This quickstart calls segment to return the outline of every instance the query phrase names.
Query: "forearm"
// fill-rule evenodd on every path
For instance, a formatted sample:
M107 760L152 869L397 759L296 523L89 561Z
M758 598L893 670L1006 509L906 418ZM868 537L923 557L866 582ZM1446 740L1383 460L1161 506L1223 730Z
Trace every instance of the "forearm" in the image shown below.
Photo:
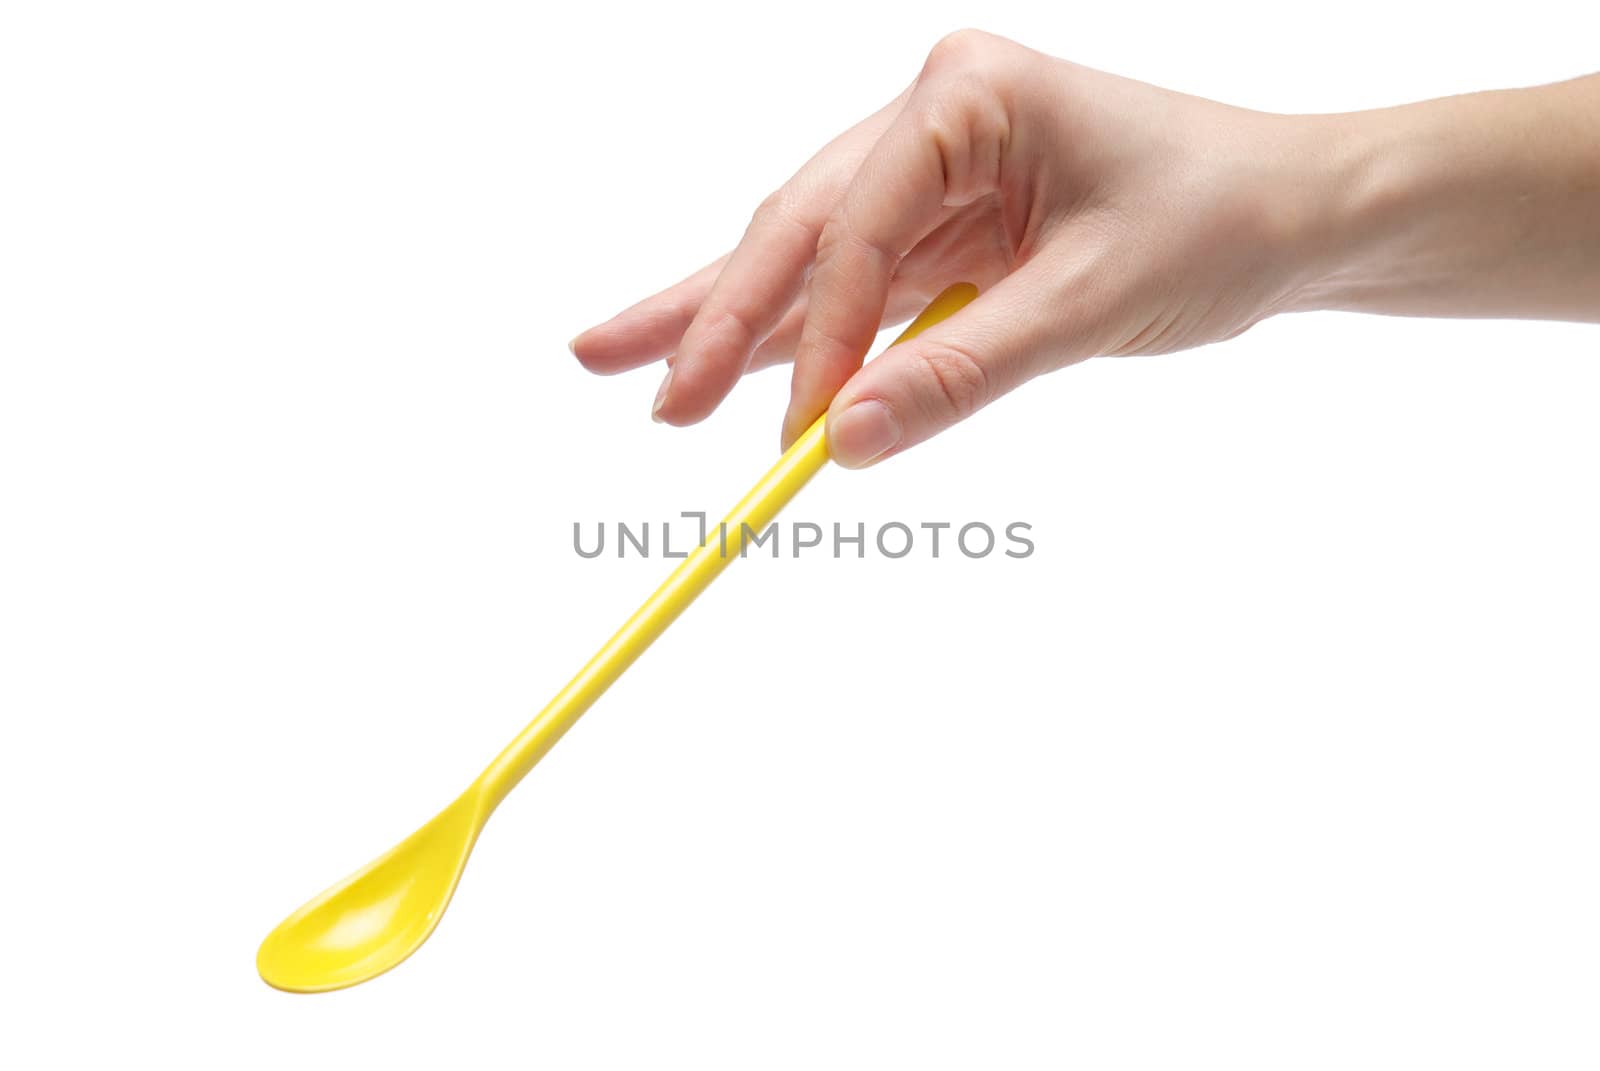
M1332 308L1403 315L1513 317L1600 321L1600 74L1549 86L1465 95L1375 111L1312 119L1312 148L1323 180L1310 187L1323 206L1312 255L1318 265L1296 303L1299 308Z

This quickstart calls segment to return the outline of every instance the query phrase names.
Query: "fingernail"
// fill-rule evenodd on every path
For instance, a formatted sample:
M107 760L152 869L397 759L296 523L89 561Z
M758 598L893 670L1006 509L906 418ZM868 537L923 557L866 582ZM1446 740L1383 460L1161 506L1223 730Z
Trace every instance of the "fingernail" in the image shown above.
M865 400L850 405L837 417L830 420L827 429L828 441L830 452L836 462L850 468L864 466L894 447L901 439L901 429L891 410L881 402L874 400Z
M576 357L576 342L581 336L576 336L568 342L568 350Z
M669 366L656 395L652 409L652 419L661 423L660 412L668 394L675 370Z

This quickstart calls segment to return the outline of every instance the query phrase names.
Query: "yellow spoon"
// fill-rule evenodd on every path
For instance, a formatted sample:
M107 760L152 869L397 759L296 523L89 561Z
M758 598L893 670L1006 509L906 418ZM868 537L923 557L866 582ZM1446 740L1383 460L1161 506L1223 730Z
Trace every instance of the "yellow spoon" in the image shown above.
M460 797L398 846L298 909L269 934L258 950L257 968L268 985L293 992L321 992L359 984L399 964L429 937L447 906L480 830L496 807L572 725L743 549L747 536L759 534L828 459L824 417L820 417L686 559ZM976 287L963 283L946 288L895 340L904 341L953 314L977 296Z

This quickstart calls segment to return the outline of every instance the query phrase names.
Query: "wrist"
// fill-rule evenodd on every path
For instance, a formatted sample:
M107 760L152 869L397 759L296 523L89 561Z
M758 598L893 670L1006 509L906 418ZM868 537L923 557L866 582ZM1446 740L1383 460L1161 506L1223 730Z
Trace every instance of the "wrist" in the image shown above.
M1296 260L1299 269L1297 285L1288 302L1291 311L1370 309L1396 281L1396 275L1417 267L1405 249L1408 232L1422 228L1429 155L1424 147L1407 141L1394 110L1294 118L1296 172L1291 182L1299 216L1307 221L1301 230Z

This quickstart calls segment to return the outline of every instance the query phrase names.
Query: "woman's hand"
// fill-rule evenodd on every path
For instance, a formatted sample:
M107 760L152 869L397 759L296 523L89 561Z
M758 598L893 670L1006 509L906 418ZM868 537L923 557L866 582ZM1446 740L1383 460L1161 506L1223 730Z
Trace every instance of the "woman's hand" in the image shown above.
M863 466L929 438L1030 378L1092 356L1169 352L1231 337L1280 310L1331 306L1438 312L1404 307L1404 267L1458 236L1464 220L1435 219L1428 232L1427 175L1453 172L1447 152L1411 167L1393 132L1428 117L1393 108L1380 124L1348 116L1290 117L1243 110L1086 69L979 31L960 31L938 42L912 85L887 106L825 147L759 207L733 253L573 340L573 350L588 369L609 374L666 358L669 367L654 406L657 419L682 426L706 418L747 370L793 360L792 394L782 431L786 446L825 410L832 453L842 465ZM906 319L948 283L978 283L982 295L957 315L863 367L863 359L879 328ZM1470 255L1442 256L1470 276ZM1383 308L1382 293L1400 294L1399 307ZM1579 275L1574 293L1595 277Z

